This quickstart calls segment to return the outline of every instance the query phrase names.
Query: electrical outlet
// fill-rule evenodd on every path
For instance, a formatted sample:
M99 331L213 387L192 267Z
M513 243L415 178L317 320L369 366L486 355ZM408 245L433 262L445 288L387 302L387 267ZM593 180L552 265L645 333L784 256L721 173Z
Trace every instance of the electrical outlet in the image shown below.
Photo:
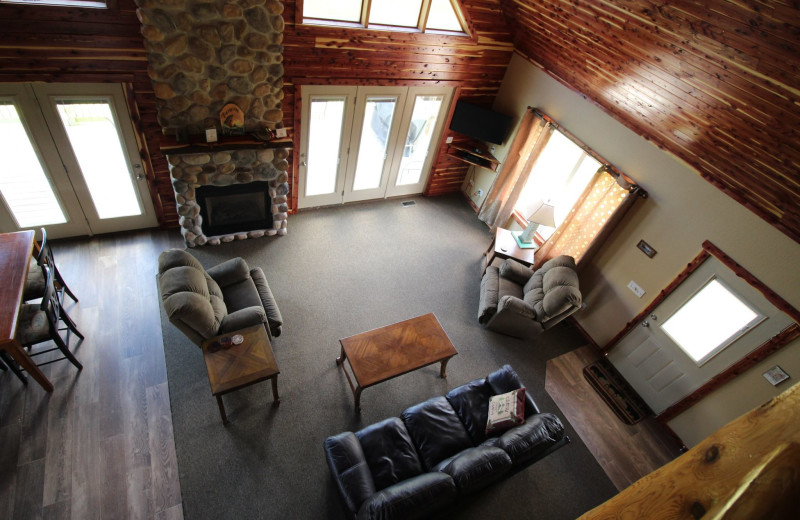
M446 143L449 144L453 142L453 136L448 136L446 139Z
M475 195L479 197L483 195L483 191L482 189L478 189L475 193Z
M635 281L631 280L627 286L637 297L642 298L642 297L645 293L644 289L641 288Z

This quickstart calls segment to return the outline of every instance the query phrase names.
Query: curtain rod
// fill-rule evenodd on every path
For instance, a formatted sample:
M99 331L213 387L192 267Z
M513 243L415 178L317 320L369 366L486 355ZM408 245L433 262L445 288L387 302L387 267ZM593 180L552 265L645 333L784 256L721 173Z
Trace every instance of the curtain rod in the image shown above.
M534 107L528 106L527 109L531 111L543 120L550 124L564 135L586 153L601 163L605 167L609 174L615 177L622 177L624 181L632 186L629 191L644 198L648 198L648 193L637 183L599 154L562 126L551 117Z

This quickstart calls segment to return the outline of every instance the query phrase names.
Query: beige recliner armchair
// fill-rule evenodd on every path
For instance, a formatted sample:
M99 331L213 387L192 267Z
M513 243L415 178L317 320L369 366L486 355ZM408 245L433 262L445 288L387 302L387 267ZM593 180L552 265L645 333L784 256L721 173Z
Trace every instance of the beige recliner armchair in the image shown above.
M198 346L206 339L223 333L232 332L263 323L270 338L280 336L283 319L261 268L250 268L242 258L230 259L206 271L195 257L181 249L170 249L159 256L159 272L158 277L161 299L169 320Z
M562 254L546 262L535 271L507 258L500 267L488 266L481 282L481 288L478 318L479 322L487 328L508 335L521 338L534 336L551 327L581 308L582 302L574 258Z

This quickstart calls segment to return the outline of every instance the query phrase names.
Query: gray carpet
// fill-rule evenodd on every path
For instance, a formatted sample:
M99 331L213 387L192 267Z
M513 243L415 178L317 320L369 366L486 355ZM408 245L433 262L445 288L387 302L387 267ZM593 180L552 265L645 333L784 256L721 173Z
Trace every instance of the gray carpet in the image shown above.
M429 198L414 197L416 204L407 208L395 200L303 212L289 217L289 233L283 237L256 239L190 250L207 268L236 255L264 269L285 321L282 335L272 343L281 372L278 380L281 405L273 408L269 382L257 384L223 397L231 424L222 426L215 399L211 396L201 352L162 316L162 326L184 511L186 519L224 518L305 519L344 518L334 484L330 480L322 446L327 436L348 430L352 431L402 412L405 408L489 373L507 362L515 368L540 408L560 415L573 442L546 459L464 501L448 518L572 519L616 494L616 490L544 389L546 361L584 344L583 338L569 325L558 326L530 343L483 330L477 323L481 255L490 241L489 231L460 196ZM340 351L337 339L433 311L460 353L448 363L448 379L439 379L436 364L363 391L361 415L354 413L352 393L343 374L334 361Z

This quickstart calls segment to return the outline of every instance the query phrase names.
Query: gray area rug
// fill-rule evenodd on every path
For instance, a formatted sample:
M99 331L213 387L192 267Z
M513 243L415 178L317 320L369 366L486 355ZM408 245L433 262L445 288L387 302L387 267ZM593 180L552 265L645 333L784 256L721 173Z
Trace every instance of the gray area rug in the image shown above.
M162 328L185 518L344 519L337 492L328 472L323 449L324 438L346 430L355 431L374 422L400 414L405 408L489 373L507 362L514 367L541 409L560 415L573 442L540 462L462 502L447 518L572 519L613 496L617 491L544 389L546 361L586 343L570 325L560 325L528 343L485 330L477 324L481 254L491 241L489 231L460 196L427 199L415 196L416 205L405 207L395 200L308 211L290 216L287 236L247 240L189 250L208 268L235 255L263 268L284 317L283 333L272 345L281 372L278 381L281 404L273 408L270 382L259 383L223 397L231 424L223 427L215 399L211 396L201 351L166 320L162 310ZM335 359L339 353L338 339L433 311L459 352L448 364L448 379L438 378L438 363L363 391L361 415L354 412L353 396Z

